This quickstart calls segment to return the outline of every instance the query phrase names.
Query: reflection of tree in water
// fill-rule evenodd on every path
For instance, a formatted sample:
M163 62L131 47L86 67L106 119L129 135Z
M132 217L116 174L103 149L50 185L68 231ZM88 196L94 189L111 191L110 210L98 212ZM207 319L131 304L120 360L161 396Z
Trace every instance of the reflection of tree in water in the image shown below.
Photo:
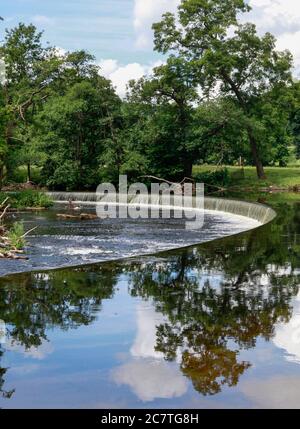
M5 381L4 377L7 371L7 368L2 368L0 365L0 397L9 398L13 395L14 391L15 390L12 390L8 391L4 390L4 385ZM0 362L3 355L3 352L1 348L1 343L0 345Z
M8 341L23 345L27 349L40 346L47 337L47 330L57 326L65 330L92 323L101 308L102 300L112 298L118 277L121 272L127 272L131 276L131 295L151 299L155 304L157 310L167 316L168 322L157 327L157 350L162 352L167 360L180 359L182 373L191 379L196 389L203 394L214 394L219 392L224 385L233 386L237 384L241 375L248 369L251 363L239 361L239 353L241 349L254 347L259 336L269 340L274 335L274 325L279 321L288 321L292 313L289 301L298 293L299 276L293 273L299 268L300 253L299 232L299 209L295 210L290 206L283 209L277 221L258 230L203 245L195 249L168 253L167 259L160 259L146 265L134 262L105 264L98 267L64 270L42 274L28 273L0 280L0 319L5 320L8 330ZM8 397L14 392L5 392L4 385L5 368L0 368L0 395ZM0 360L4 353L0 349Z
M203 245L196 250L183 251L180 256L173 256L171 262L163 260L149 264L142 270L136 270L131 277L131 295L152 299L157 310L168 317L168 322L157 327L157 339L156 350L162 352L167 360L180 359L182 373L191 379L196 389L203 394L215 394L221 391L223 385L233 386L237 384L240 377L251 364L238 360L240 350L255 347L258 336L270 341L274 333L274 325L279 322L288 322L292 314L291 299L298 293L299 275L294 274L294 270L299 267L300 254L299 239L290 224L288 236L284 227L273 224L247 234ZM221 274L221 280L216 281L216 274ZM290 243L287 247L287 238Z
M45 274L26 273L21 275L0 279L0 319L5 320L7 331L7 341L24 346L27 350L33 347L39 347L47 338L47 330L57 326L64 330L73 329L82 325L90 325L94 320L101 307L102 300L112 298L118 274L115 266L104 266L90 271L84 269L56 271ZM7 398L12 393L1 390L4 383L3 377L7 370L0 367L0 393ZM0 361L3 354L0 350Z

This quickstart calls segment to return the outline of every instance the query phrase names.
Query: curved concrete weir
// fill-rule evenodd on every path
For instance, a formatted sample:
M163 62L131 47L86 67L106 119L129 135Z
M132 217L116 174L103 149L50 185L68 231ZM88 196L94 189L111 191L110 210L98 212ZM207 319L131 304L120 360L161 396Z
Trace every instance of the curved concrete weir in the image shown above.
M217 198L206 198L204 205L204 224L202 228L189 230L185 227L186 219L180 219L175 216L165 219L161 217L145 219L118 219L113 218L86 220L65 220L57 217L57 214L68 210L68 201L72 199L82 212L95 213L96 204L108 204L97 201L95 193L54 193L48 193L56 203L53 209L39 213L23 213L19 215L25 225L26 231L38 225L37 229L28 239L27 254L30 260L22 261L0 260L0 275L17 272L45 270L103 262L144 255L152 255L161 252L195 245L254 229L274 219L276 213L270 208L264 205ZM150 207L145 196L139 196L132 199L129 204ZM166 210L166 206L155 205ZM200 210L190 207L191 211ZM180 211L180 207L172 207Z
M235 200L216 198L205 198L204 206L206 210L214 210L233 214L243 216L254 219L261 223L263 225L268 223L275 219L276 213L272 208L262 204Z
M204 210L217 211L245 217L257 220L262 225L271 222L276 216L276 212L271 208L262 204L230 199L217 198L205 197L204 202ZM89 192L48 192L47 194L57 203L63 203L67 204L70 199L75 202L82 204L89 205L89 204L93 205L98 202L97 194ZM139 201L135 199L133 203L138 204L145 203L141 200ZM146 203L147 205L151 205Z

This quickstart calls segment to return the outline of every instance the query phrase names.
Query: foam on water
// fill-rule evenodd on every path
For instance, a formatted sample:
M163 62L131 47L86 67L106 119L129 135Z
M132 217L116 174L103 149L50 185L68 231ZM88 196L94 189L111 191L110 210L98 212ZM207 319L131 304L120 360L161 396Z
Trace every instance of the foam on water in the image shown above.
M32 213L22 214L22 218L26 231L37 225L37 230L28 239L27 254L30 260L22 261L0 260L0 276L10 273L71 266L152 254L164 251L198 244L238 233L258 227L262 224L254 219L228 213L205 210L204 225L202 229L196 230L185 230L185 219L121 219L71 220L57 219L57 213L62 213L65 209L64 205L60 204L49 211L36 215ZM94 213L96 208L86 204L84 211Z

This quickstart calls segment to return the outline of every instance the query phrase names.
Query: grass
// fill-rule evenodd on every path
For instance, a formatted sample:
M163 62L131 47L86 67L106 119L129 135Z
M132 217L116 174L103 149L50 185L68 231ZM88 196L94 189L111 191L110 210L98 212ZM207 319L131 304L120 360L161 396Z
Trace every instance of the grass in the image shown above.
M51 207L53 203L50 197L48 197L45 193L37 191L31 190L25 190L19 192L3 193L5 192L0 193L0 203L5 200L6 197L9 196L9 200L8 202L12 208L20 209L31 208L47 208Z
M20 250L24 248L26 243L25 241L24 234L24 227L22 222L18 222L14 223L8 234L8 237L13 248Z
M25 183L27 180L27 166L20 166L15 169L11 178L12 181L16 183ZM34 183L39 183L41 178L40 175L40 168L36 166L32 165L34 166L31 166L31 181Z
M300 185L300 167L266 167L265 170L267 178L266 180L258 180L256 173L256 169L253 167L244 167L244 176L241 168L239 167L228 166L227 168L229 173L229 186L235 186L243 188L247 188L251 187L255 190L271 186L288 189L297 185ZM210 165L204 165L202 166L195 166L193 170L193 175L216 171L218 167Z

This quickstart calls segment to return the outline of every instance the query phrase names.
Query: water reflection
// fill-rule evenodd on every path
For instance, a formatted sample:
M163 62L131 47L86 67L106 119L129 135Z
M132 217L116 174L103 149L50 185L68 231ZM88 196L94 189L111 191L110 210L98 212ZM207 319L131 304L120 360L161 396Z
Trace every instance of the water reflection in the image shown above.
M288 361L300 364L300 293L293 299L293 314L288 323L280 323L276 326L273 341L276 346L282 349L286 352L285 356Z
M137 333L133 344L130 350L130 355L131 359L123 365L114 369L112 375L115 382L120 385L124 384L129 386L140 400L145 401L151 401L156 398L168 398L179 397L186 393L187 389L187 383L176 366L170 366L165 362L163 353L156 350L157 328L160 324L165 322L165 318L160 313L156 312L152 303L140 302L137 306L136 311Z
M178 354L181 356L180 367L183 374L191 380L196 390L205 395L211 395L220 392L223 385L233 386L237 384L241 375L251 366L250 362L239 361L239 349L254 347L259 336L268 341L273 337L277 321L288 322L292 314L291 300L298 290L298 278L293 276L281 276L281 282L272 274L269 278L268 284L262 287L258 277L265 274L255 273L255 281L244 283L241 278L248 278L248 270L243 269L243 275L230 276L230 282L225 272L222 281L217 285L211 284L206 271L208 267L203 264L203 253L199 266L199 259L195 253L190 258L185 254L175 259L173 263L162 264L153 263L131 276L131 292L133 296L141 296L147 299L153 299L157 311L167 317L167 321L159 324L157 328L156 351L163 353L166 359L171 361L178 360ZM206 275L205 283L201 285L202 274ZM193 275L189 276L191 266ZM220 270L220 262L216 267ZM283 286L283 281L289 283ZM226 266L228 261L225 256Z
M121 396L130 399L132 405L137 405L137 400L167 406L179 405L178 400L196 392L199 397L220 396L230 406L236 406L237 397L226 396L231 391L243 396L247 405L266 404L262 397L253 393L258 386L265 386L265 392L273 404L280 402L278 395L272 402L272 386L287 388L286 378L272 378L266 375L258 358L261 344L275 347L278 352L274 358L278 368L287 370L286 377L291 378L290 366L300 363L300 297L299 288L300 272L299 205L280 207L280 215L274 223L242 235L192 248L151 257L76 269L67 269L49 273L28 273L0 280L0 316L7 324L7 342L0 350L0 393L8 400L2 404L12 403L18 392L16 369L28 358L46 362L58 353L55 346L49 339L49 335L58 335L68 341L72 332L87 325L93 343L108 337L112 338L104 353L90 370L94 385L94 394L110 392L112 402ZM69 345L75 356L80 347L88 359L91 355L85 341L86 331ZM117 302L119 306L110 316L118 325L105 323L104 304ZM5 353L18 353L18 362L9 369L5 362ZM295 376L292 385L293 394L300 391L300 370ZM104 371L101 379L97 379L99 370ZM14 370L14 378L5 384ZM121 362L115 357L122 354ZM79 390L75 380L73 388ZM75 372L80 370L72 363ZM19 397L19 405L25 399ZM120 325L125 334L120 333Z

